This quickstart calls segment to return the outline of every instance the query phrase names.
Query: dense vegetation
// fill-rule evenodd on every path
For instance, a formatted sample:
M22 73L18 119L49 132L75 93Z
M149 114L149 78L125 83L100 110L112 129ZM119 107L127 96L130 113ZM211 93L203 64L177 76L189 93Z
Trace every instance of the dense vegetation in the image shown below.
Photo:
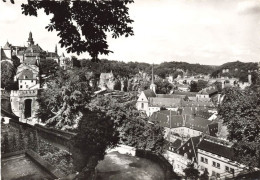
M96 73L106 72L110 72L112 71L116 76L118 75L122 77L128 77L132 75L134 75L140 72L143 72L147 74L151 74L152 72L152 65L147 63L131 62L126 63L124 62L110 60L102 59L100 63L92 63L90 60L86 59L81 59L83 60L79 60L81 65L81 67L88 67L86 68L93 71ZM209 74L213 72L214 68L211 66L196 64L191 64L184 62L177 62L174 61L170 62L164 62L160 64L156 65L154 65L154 74L164 79L166 77L170 75L173 75L175 79L179 74L182 75L185 73L188 75L207 74Z
M224 123L227 127L228 131L228 139L234 143L235 159L236 160L251 167L260 167L260 81L258 76L256 83L249 88L243 91L237 88L232 88L224 89L225 96L222 104L219 108L219 115L224 119Z
M247 82L248 80L248 71L253 71L257 70L257 63L253 63L253 62L246 63L238 61L234 61L236 62L229 62L224 64L220 66L213 72L211 74L212 77L225 76L229 77L233 77L237 78L241 81L243 82ZM252 81L255 81L256 77L256 73L252 73ZM227 69L229 69L229 71L228 72L224 72L222 71Z

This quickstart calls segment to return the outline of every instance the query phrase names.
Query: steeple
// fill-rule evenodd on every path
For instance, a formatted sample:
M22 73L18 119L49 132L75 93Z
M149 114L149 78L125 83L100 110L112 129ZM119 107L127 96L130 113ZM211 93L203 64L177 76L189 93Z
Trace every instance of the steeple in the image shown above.
M55 53L58 54L57 48L57 44L56 43L55 49Z
M28 40L27 43L28 41L28 46L34 45L34 42L32 36L32 31L31 33L30 31Z
M156 84L154 84L154 73L153 69L154 67L154 63L152 66L152 82L150 86L150 89L154 91L155 95L156 93Z

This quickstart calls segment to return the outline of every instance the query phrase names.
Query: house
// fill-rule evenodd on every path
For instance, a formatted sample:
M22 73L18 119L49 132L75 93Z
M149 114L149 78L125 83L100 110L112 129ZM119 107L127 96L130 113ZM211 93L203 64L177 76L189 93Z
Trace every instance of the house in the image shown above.
M136 104L137 110L142 111L146 113L148 113L149 109L149 98L154 97L156 97L156 95L153 90L150 89L142 91L138 99Z
M196 94L196 97L199 99L207 98L207 99L212 97L214 95L218 93L218 91L217 87L213 86L212 86L205 88L200 91Z
M208 135L215 136L218 131L218 123L213 121L208 120L204 118L198 116L181 114L181 112L179 111L174 111L164 110L157 112L153 113L150 119L151 122L155 122L155 121L159 122L160 126L164 127L167 134L171 133L170 134L169 140L171 138L172 134L172 133L176 133L180 135L183 139L187 139L191 137L199 136L203 134L207 133Z
M209 176L212 176L223 179L228 177L232 177L237 175L241 172L242 172L245 167L245 166L238 163L233 160L235 155L233 150L232 148L232 144L226 141L218 139L214 137L209 136L205 136L202 141L198 144L198 165L200 170L204 171L205 168L209 172Z
M201 137L202 136L198 136L196 137L192 137L188 139L185 143L181 143L180 145L180 140L176 140L176 142L169 144L168 148L164 155L164 156L173 166L174 171L176 172L184 175L183 170L186 169L188 164L190 163L194 163L196 168L197 166L198 159L197 156L197 146L200 141ZM171 145L177 145L180 147L176 148Z

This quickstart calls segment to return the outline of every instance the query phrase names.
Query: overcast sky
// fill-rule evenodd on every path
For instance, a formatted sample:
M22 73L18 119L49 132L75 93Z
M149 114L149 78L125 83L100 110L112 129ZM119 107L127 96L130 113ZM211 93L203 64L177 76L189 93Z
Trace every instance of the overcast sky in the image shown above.
M260 0L135 0L135 3L129 6L131 18L135 21L132 25L134 28L135 35L127 38L122 37L118 39L108 38L109 47L114 53L102 57L107 59L125 61L125 62L134 61L153 63L160 63L166 61L183 61L193 63L216 65L238 60L246 62L253 62L260 61ZM32 31L34 40L37 43L45 50L54 51L55 44L58 44L58 53L65 52L65 49L61 49L58 42L57 32L49 32L44 28L49 22L50 17L41 12L38 17L26 16L21 13L20 0L15 0L16 5L0 2L0 45L3 47L7 40L14 45L25 45L30 31ZM89 58L89 54L83 53L79 58Z

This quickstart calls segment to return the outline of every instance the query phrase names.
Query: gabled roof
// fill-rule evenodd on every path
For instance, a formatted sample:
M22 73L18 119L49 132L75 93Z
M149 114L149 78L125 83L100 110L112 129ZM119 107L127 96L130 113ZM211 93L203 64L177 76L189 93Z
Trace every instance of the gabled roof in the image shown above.
M10 50L11 48L11 44L9 44L8 40L3 48L5 50Z
M161 98L185 98L185 95L171 94L156 94L156 97Z
M210 125L209 135L210 133L214 134L216 130L214 129L219 126L218 125L217 123L198 116L188 115L180 115L176 113L178 112L172 111L171 112L171 123L169 120L170 115L170 111L168 110L162 110L164 111L155 112L151 115L150 120L151 122L155 121L159 122L160 126L165 127L172 128L185 127L196 130L202 132L204 132L208 130ZM211 125L211 124L215 124L216 125Z
M203 151L209 152L216 155L224 157L231 160L234 158L234 152L232 148L227 146L223 144L223 145L218 142L218 141L222 141L220 140L214 142L214 140L210 140L206 138L204 138L200 143L198 146L198 149L205 150Z
M181 98L165 98L151 97L149 100L149 104L150 102L149 106L158 106L173 107L179 107L181 104Z
M143 91L145 95L147 98L152 97L156 97L156 95L153 90L149 89Z
M24 70L20 73L18 78L21 80L22 79L34 79L33 72L32 70L26 69Z
M28 47L25 51L25 53L40 53L44 52L41 47L37 44L38 45L32 45Z
M214 85L213 87L211 86L206 88L205 88L198 92L198 94L201 94L210 95L218 92L218 90Z
M196 162L197 162L197 149L198 149L197 147L200 142L200 140L201 136L196 136L198 137L192 137L176 150L177 153L183 156L186 154L188 159L193 160Z

